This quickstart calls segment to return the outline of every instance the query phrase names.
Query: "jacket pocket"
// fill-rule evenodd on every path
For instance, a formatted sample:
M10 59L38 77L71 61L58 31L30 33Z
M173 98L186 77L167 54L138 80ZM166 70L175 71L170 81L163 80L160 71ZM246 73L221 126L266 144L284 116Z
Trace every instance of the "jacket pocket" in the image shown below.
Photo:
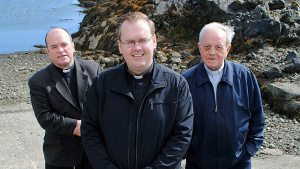
M151 101L150 104L150 108L152 112L152 120L164 121L168 121L169 122L173 121L176 115L177 106L177 102L173 102L155 101Z
M151 103L150 101L150 106L152 111L155 107L160 106L172 106L176 107L177 106L177 102L170 102L156 101L152 101Z
M239 148L241 148L245 143L248 131L249 130L243 131L239 130L237 138L237 140Z

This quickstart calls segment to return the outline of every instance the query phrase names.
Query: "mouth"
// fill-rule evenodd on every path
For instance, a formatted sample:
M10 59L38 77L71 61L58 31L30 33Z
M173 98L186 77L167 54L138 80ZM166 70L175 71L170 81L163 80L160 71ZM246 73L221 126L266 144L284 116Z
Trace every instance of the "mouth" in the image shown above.
M136 54L131 56L135 57L141 57L145 55L143 54Z
M68 56L66 55L62 55L58 56L58 58L62 58Z

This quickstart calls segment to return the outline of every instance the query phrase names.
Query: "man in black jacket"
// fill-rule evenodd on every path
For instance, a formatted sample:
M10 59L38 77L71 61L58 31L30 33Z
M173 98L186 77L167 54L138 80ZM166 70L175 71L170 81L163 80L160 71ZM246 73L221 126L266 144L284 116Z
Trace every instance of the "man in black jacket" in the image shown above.
M153 58L153 54L157 44L155 33L154 23L145 15L139 12L133 12L125 15L121 18L118 31L118 44L120 53L123 55L126 63L112 68L100 74L94 81L85 104L81 128L83 145L88 157L93 165L94 169L130 169L153 168L180 168L180 162L186 151L189 145L192 133L193 117L192 99L187 82L181 75L155 62Z
M99 72L99 65L90 61L86 61L74 58L74 44L72 41L71 35L64 29L60 28L52 28L47 34L45 39L47 47L47 51L52 63L32 76L29 81L29 85L32 105L36 117L39 123L45 132L43 148L45 160L45 168L48 169L75 169L92 169L91 165L84 153L80 138L81 132L80 133L81 116L83 108L83 103L86 97L87 92L91 85L93 80Z

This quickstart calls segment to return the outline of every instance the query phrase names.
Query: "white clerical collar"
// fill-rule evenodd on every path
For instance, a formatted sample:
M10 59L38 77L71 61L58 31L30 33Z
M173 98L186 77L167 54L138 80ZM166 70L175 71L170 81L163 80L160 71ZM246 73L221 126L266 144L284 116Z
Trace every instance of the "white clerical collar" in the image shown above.
M143 79L143 75L138 75L140 76L134 76L135 79Z
M210 74L210 75L222 73L222 72L224 68L224 61L221 66L218 70L213 70L209 69L204 63L204 66L208 74Z
M64 74L65 73L69 73L71 69L70 68L68 69L64 69L62 70Z
M74 68L75 64L74 62L73 64L70 68L66 69L62 69L63 74L64 73L68 73Z

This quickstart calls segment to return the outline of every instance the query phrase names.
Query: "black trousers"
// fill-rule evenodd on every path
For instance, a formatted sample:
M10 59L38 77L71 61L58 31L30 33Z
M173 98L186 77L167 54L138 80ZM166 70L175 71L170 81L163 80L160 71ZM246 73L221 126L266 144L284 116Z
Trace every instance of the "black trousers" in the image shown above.
M242 157L238 160L235 165L227 169L251 169L251 157L249 153L247 152L244 153ZM187 159L186 161L186 165L185 169L202 169L198 167L197 168L196 164L191 161Z
M82 160L79 165L75 166L65 167L52 166L46 163L45 164L45 169L93 169L93 168L87 157L85 153L84 152L82 159Z

